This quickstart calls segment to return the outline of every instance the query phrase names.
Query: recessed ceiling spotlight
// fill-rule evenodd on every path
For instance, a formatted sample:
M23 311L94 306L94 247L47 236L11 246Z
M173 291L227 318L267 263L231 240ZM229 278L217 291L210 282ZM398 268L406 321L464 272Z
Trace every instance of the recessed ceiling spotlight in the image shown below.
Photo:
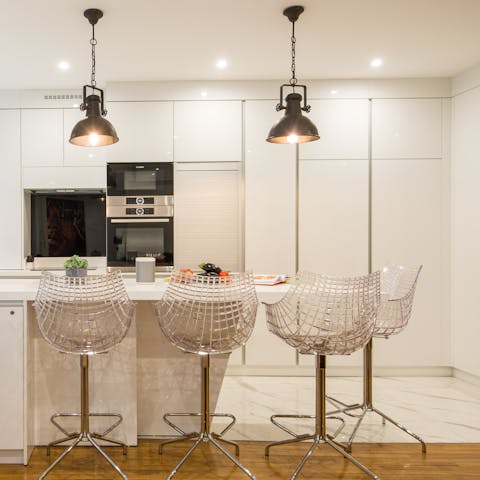
M71 106L74 108L79 108L79 104L76 103Z
M206 97L207 95L207 91L202 91L201 94L202 97Z
M70 68L70 64L69 63L65 61L60 61L62 62L59 62L57 66L58 66L59 69L64 71L69 69Z
M332 95L336 95L338 92L339 91L334 89L330 91L331 96Z
M222 59L217 60L216 65L218 69L224 69L226 68L228 64L227 60L222 58Z
M370 65L371 67L376 68L377 68L383 65L383 60L380 58L375 58L371 60Z

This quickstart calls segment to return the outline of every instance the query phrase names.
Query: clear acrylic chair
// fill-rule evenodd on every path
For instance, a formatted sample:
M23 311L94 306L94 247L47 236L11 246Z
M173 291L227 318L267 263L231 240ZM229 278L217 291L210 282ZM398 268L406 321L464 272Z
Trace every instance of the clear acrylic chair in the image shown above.
M245 344L252 332L254 326L258 303L251 273L239 273L224 277L201 276L174 272L165 293L160 301L155 304L156 315L161 329L172 344L183 351L200 355L201 363L201 413L166 413L163 419L181 436L161 442L159 450L162 454L164 444L194 439L194 443L167 478L173 477L196 448L203 442L210 442L246 474L251 478L256 477L222 446L220 442L234 446L236 457L239 453L239 445L221 437L234 425L235 418L232 414L210 413L210 355L229 353ZM200 418L200 430L196 432L186 432L173 422L171 417L194 416ZM211 417L228 417L231 422L218 434L211 431Z
M313 434L295 435L293 439L289 439L272 443L266 447L265 454L268 458L270 447L308 440L314 441L290 478L295 479L317 446L323 443L328 444L359 468L373 478L378 479L376 475L346 452L344 446L334 440L326 431L326 395L325 388L327 355L348 355L364 347L372 337L377 309L380 297L380 273L376 272L365 276L345 278L330 277L307 272L300 272L287 293L279 302L272 304L265 304L266 308L268 329L302 354L315 354L316 387L315 410L315 430Z
M122 341L129 330L135 309L127 294L119 271L113 271L103 275L91 275L83 277L67 277L44 272L42 276L34 305L38 326L43 337L52 347L61 352L80 355L81 377L81 412L77 414L55 414L53 419L63 416L80 416L80 431L71 433L59 427L67 436L48 445L48 453L51 446L74 440L72 444L53 462L40 478L44 478L83 440L88 441L112 466L122 478L127 479L125 475L99 445L97 439L122 447L126 454L126 445L105 436L122 421L119 414L97 414L89 412L89 355L107 352ZM111 427L101 434L91 432L89 422L91 416L105 416L120 417ZM53 420L54 425L60 425Z
M392 335L398 334L406 327L411 316L417 282L422 266L409 268L402 266L395 265L385 267L381 274L381 299L378 311L373 337L388 338ZM389 422L420 442L422 447L422 452L426 454L426 444L420 437L379 410L373 404L373 382L372 359L373 343L370 339L364 350L364 385L363 392L364 396L362 404L348 405L335 399L329 399L335 403L341 405L340 411L358 418L357 422L351 434L347 444L349 452L351 450L353 441L358 430L367 413L372 412L382 417L383 423ZM360 414L353 414L354 410L360 410Z

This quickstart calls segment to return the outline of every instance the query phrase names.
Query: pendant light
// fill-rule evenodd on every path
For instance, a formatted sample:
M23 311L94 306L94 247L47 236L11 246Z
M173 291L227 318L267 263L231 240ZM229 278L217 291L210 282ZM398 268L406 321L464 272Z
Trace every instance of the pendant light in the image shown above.
M291 49L291 70L292 76L288 84L281 85L280 90L280 102L276 107L277 111L285 110L285 116L276 124L271 129L266 140L272 143L286 144L287 143L294 144L314 141L320 138L316 127L311 120L302 115L302 111L309 113L311 108L307 103L307 90L306 86L297 84L295 68L295 48L296 44L295 31L295 23L305 8L301 6L292 6L285 9L283 13L289 20L292 24ZM292 88L293 92L287 95L285 100L286 106L283 102L283 87ZM294 90L297 89L303 89L304 106L301 106L302 96Z
M86 118L78 122L74 127L69 142L75 145L91 147L111 145L119 140L114 127L105 117L107 112L104 106L104 91L96 86L95 71L95 49L97 42L95 35L95 26L99 19L103 17L103 11L96 9L88 9L84 11L84 15L92 26L92 38L90 39L91 49L91 80L90 85L83 85L83 101L79 109L86 112ZM87 90L91 90L90 91L87 97Z

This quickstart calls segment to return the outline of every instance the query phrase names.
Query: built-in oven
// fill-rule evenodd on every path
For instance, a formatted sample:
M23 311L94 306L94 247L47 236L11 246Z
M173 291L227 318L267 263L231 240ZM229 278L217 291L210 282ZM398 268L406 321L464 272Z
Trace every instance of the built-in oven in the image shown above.
M107 197L107 265L121 268L126 271L135 269L135 257L154 257L157 271L169 271L173 269L173 242L174 230L173 207L173 196L145 196Z
M123 197L128 196L169 196L173 195L173 163L169 162L161 163L111 163L107 164L107 196L119 196Z

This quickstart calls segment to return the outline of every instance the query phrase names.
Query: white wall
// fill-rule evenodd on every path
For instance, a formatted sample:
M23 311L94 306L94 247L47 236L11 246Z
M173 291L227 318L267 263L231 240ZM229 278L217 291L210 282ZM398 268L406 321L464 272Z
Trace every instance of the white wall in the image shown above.
M452 134L452 167L451 174L452 196L452 336L453 364L455 368L476 376L480 376L480 356L478 352L480 337L480 303L479 299L480 279L480 66L468 71L453 80Z

